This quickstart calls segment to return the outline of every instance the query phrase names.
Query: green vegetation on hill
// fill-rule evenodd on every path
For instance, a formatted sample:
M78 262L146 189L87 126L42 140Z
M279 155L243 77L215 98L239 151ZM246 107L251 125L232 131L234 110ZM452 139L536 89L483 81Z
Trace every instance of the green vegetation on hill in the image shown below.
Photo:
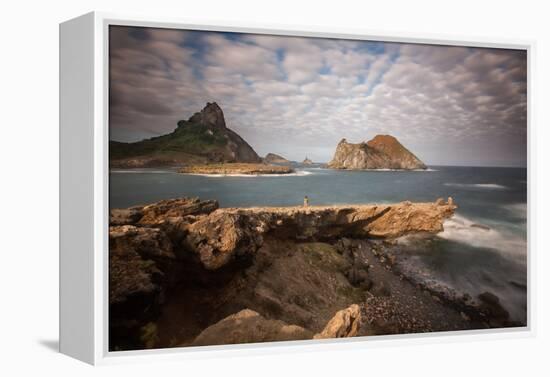
M166 166L179 166L200 163L240 162L259 163L261 159L249 144L237 134L230 129L226 127L223 112L219 106L215 103L208 103L201 111L196 113L187 120L180 120L176 129L168 134L132 143L110 141L110 166L121 168L134 168Z
M111 159L121 159L148 155L156 153L175 152L184 152L190 154L202 155L218 148L223 147L228 143L222 129L208 128L200 124L192 123L185 121L180 121L176 130L169 134L156 137L133 143L125 143L113 141L110 142L110 155Z

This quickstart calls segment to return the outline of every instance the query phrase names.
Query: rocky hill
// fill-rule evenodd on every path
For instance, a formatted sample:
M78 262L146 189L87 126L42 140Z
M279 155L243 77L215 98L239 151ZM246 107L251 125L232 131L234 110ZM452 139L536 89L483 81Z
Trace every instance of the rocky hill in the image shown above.
M328 168L357 170L366 169L394 169L403 170L426 169L426 165L398 141L395 137L388 135L378 135L369 141L356 144L348 143L346 139L342 139L338 145L333 158L328 164Z
M249 144L235 132L226 127L223 111L215 102L206 105L201 111L196 113L187 120L178 121L177 127L172 133L132 143L110 141L110 167L127 168L154 167L163 166L179 166L187 164L218 162L239 162L258 163L262 160Z
M273 153L269 153L264 157L263 161L266 163L290 163L290 161L283 157L279 155Z

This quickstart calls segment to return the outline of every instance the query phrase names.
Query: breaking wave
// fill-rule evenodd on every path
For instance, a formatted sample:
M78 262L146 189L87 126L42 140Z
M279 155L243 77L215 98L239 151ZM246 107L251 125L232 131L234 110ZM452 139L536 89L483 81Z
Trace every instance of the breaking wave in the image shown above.
M517 203L513 204L510 204L502 206L516 218L524 220L528 219L527 218L527 204L525 203Z
M438 234L437 237L457 242L467 243L472 246L482 248L496 249L504 255L516 259L524 259L527 252L527 244L526 240L516 234L477 223L463 216L455 214L452 218L445 220L444 225L444 231Z
M477 188L484 189L505 190L508 188L505 186L493 183L480 183L474 184L452 183L444 183L445 186L453 187L466 188L472 188L476 189Z
M381 168L379 169L364 169L364 171L381 172L436 172L439 170L429 168L427 169L412 169L408 170L402 169L393 169L385 168Z

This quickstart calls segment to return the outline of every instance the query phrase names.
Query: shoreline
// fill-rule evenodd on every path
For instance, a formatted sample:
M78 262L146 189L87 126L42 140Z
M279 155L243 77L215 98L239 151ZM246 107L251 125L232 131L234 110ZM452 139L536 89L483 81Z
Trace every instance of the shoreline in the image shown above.
M178 171L178 173L185 174L216 175L230 175L234 174L243 175L268 175L275 174L282 175L294 173L294 169L288 166L277 165L261 163L213 163L209 164L192 165L181 167Z
M186 169L176 165L172 165L168 166L135 167L121 168L123 167L113 167L109 169L111 173L133 172L138 173L148 173L156 171L163 172L177 172L188 175L214 175L218 174L221 176L245 176L254 175L263 176L278 175L283 176L292 174L292 172L286 173L240 173L195 173L187 172ZM439 170L433 168L421 169L339 169L335 168L311 166L301 164L297 164L293 168L291 163L290 165L269 165L284 168L290 168L291 170L302 169L307 170L347 171L354 172L436 172Z

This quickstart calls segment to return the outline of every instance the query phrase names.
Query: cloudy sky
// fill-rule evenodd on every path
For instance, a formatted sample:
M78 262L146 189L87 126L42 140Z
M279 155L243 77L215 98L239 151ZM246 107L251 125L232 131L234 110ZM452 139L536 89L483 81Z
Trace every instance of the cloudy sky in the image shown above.
M173 131L178 120L187 119L208 102L216 101L225 113L227 126L245 138L260 155L273 152L294 160L302 160L306 155L315 161L326 162L332 157L337 143L344 137L353 142L368 140L377 134L392 134L428 165L522 166L526 165L526 96L526 55L524 51L328 39L110 26L110 139L121 141L135 141Z

